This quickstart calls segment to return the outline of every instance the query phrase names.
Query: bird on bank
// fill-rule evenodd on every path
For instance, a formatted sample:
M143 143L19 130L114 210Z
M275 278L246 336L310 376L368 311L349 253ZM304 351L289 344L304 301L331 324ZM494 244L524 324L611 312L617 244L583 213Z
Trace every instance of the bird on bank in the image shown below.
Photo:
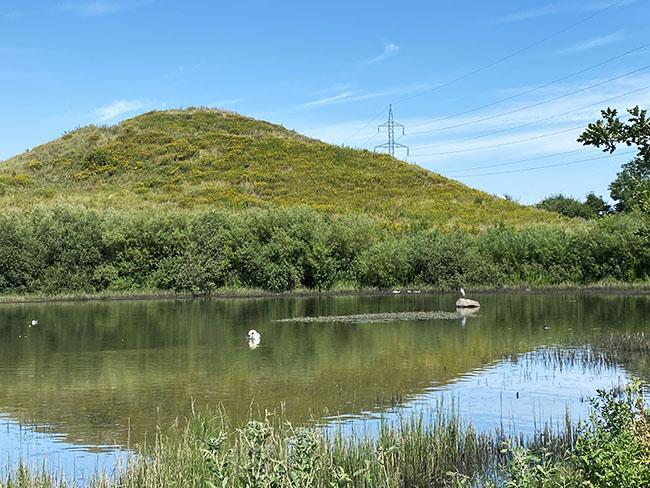
M459 291L461 295L462 298L463 296L463 299L466 295L465 291L463 287L460 287Z

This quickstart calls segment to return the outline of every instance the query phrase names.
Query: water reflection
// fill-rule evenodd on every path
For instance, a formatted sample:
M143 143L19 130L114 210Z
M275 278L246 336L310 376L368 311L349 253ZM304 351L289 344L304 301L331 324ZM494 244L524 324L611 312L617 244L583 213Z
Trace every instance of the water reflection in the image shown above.
M460 316L455 311L456 295L403 294L380 297L345 297L29 304L0 306L0 411L9 419L33 425L32 432L53 435L68 446L102 446L142 442L159 424L164 426L188 414L192 400L198 406L223 406L236 423L248 418L250 409L275 409L282 402L291 421L306 422L312 417L363 416L380 410L378 399L391 398L414 409L444 390L473 406L465 411L472 419L492 423L513 418L516 427L529 425L514 408L525 400L511 405L497 399L499 377L521 378L520 393L558 389L557 408L568 398L573 410L576 396L563 398L560 385L578 384L579 369L555 369L551 377L544 377L542 365L518 371L530 351L549 346L590 342L595 336L617 332L645 331L650 304L649 297L592 295L482 295L480 313ZM429 313L448 310L454 319L441 319L385 321L380 323L276 322L291 317L349 316L407 314ZM644 375L650 370L649 360L633 358L621 363L627 371ZM252 328L265 338L254 351L244 339ZM598 377L585 372L584 395L593 394ZM624 369L607 369L602 378L625 377ZM525 408L555 415L555 411L540 403ZM516 364L504 360L521 356ZM12 440L2 444L11 451ZM28 326L37 317L38 327Z
M406 399L403 404L384 409L381 413L368 411L361 414L327 418L323 424L331 431L378 433L381 424L393 424L414 416L426 419L432 412L451 411L466 421L470 419L475 429L481 432L493 432L497 428L508 434L534 435L535 431L547 425L555 429L561 429L568 417L574 422L587 419L590 412L589 398L599 389L608 389L625 385L632 378L621 366L611 363L604 357L592 354L589 349L568 350L556 349L541 349L495 363L480 370L467 373L457 380L443 385L434 385L425 392Z
M94 445L74 444L67 442L65 435L50 431L49 426L43 425L25 425L4 416L0 416L0 476L7 471L13 471L22 463L33 468L38 472L44 468L50 472L57 473L65 472L68 479L83 485L90 481L98 471L111 473L120 463L124 464L128 459L129 451L120 446L108 445Z

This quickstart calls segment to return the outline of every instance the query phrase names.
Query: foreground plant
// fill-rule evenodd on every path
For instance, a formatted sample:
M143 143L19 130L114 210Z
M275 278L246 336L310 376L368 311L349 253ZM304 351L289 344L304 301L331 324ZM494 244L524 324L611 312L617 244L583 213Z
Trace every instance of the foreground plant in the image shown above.
M598 397L592 400L593 413L589 421L575 429L568 423L565 432L555 433L547 429L529 439L504 437L503 433L479 434L455 416L437 409L428 416L402 421L396 424L384 423L376 436L368 437L338 432L330 434L317 428L296 428L278 416L266 414L262 420L252 420L241 428L232 428L223 414L195 413L183 429L177 424L164 434L159 433L153 445L131 460L114 474L102 473L90 485L98 488L181 487L193 486L213 488L240 487L278 488L283 487L381 487L390 488L413 487L501 487L508 488L551 487L636 488L650 486L650 430L639 383L634 383L623 390L599 391ZM9 487L61 488L74 485L61 478L35 473L23 467L0 484Z

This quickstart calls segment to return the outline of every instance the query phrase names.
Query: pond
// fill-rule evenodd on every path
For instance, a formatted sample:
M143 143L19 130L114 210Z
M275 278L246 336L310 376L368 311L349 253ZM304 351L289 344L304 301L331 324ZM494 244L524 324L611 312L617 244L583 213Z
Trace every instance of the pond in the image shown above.
M588 416L588 399L598 389L626 383L632 375L649 378L646 361L612 364L592 354L589 345L594 338L612 333L647 331L650 301L648 296L567 293L541 294L480 294L481 310L465 318L455 313L455 295L406 294L399 295L253 298L180 301L128 301L0 305L0 463L11 469L21 460L40 466L46 457L48 466L83 479L99 468L109 469L134 446L153 436L157 425L168 426L175 418L187 416L194 407L222 407L235 422L242 422L253 412L276 409L282 404L289 419L297 423L315 423L333 428L374 430L379 418L424 414L443 401L480 429L489 430L499 426L514 432L530 433L547 422L562 424L567 411L573 419ZM257 329L262 337L259 347L251 349L245 339L248 329ZM337 320L304 318L339 316Z

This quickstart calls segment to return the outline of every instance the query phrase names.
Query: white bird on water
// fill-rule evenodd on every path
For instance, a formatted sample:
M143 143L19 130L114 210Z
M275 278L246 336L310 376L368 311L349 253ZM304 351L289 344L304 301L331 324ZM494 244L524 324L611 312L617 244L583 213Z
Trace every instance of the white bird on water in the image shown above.
M464 298L466 295L465 291L463 287L461 287L459 291L460 291L461 296Z
M31 323L30 327L35 326L39 325L38 324L38 320L35 320L35 319L31 321Z
M247 340L248 344L251 349L254 349L258 347L261 341L261 334L252 328L250 331L249 329L247 336Z

